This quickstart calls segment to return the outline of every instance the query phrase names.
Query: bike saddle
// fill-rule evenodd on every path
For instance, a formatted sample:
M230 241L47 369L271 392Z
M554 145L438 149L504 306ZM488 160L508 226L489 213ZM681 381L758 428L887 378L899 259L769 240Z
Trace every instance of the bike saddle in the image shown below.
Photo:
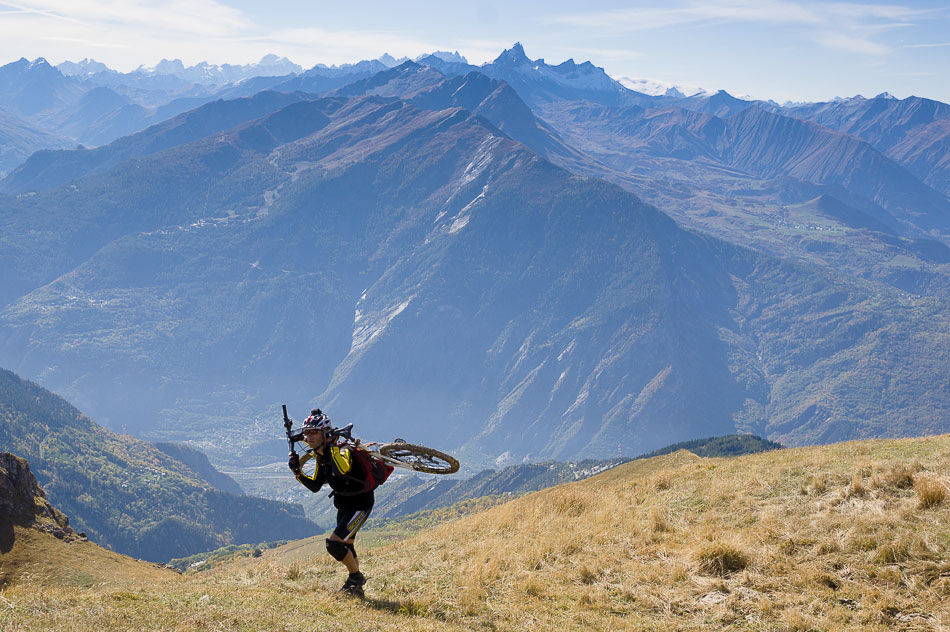
M340 435L345 436L349 438L351 437L351 431L353 427L354 423L349 423L344 427L337 430L336 433Z

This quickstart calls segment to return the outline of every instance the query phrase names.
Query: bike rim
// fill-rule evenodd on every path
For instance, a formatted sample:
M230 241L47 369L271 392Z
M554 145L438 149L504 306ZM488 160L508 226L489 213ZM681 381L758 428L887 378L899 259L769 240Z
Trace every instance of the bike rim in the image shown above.
M414 467L418 467L433 470L452 470L452 464L446 460L433 455L422 454L409 450L401 450L397 448L388 450L386 455L391 458Z

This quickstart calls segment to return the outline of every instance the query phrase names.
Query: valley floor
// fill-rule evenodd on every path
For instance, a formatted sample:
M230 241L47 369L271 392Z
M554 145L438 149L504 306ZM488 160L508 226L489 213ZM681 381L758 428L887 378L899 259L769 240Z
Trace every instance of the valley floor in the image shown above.
M44 629L95 630L563 630L933 630L950 629L950 436L919 439L854 442L821 447L783 450L729 459L703 459L685 452L628 463L590 479L530 494L394 543L369 536L360 552L364 571L369 577L365 602L336 596L345 574L323 551L322 536L302 540L199 573L152 575L119 579L22 578L0 590L0 628L6 632Z

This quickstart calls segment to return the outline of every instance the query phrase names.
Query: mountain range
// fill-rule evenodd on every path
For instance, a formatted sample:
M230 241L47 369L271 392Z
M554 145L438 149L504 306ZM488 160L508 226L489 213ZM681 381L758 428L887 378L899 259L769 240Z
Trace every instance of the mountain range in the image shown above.
M547 65L516 46L481 67L444 54L390 66L378 60L343 68L315 68L291 76L250 78L212 94L205 85L154 110L154 125L91 149L37 151L0 182L0 261L14 273L0 284L0 363L66 396L107 426L154 439L186 440L233 468L281 459L279 402L300 410L317 403L373 439L427 437L479 467L505 455L514 460L636 455L679 440L742 431L793 444L945 431L950 407L947 395L950 202L941 186L946 106L918 99L853 99L791 108L718 94L651 96L630 91L591 63ZM109 103L109 95L41 63L20 61L0 73L22 73L0 87L0 107L62 129L92 130L80 101ZM39 91L26 92L31 72L46 78ZM228 430L225 439L207 439L207 426Z

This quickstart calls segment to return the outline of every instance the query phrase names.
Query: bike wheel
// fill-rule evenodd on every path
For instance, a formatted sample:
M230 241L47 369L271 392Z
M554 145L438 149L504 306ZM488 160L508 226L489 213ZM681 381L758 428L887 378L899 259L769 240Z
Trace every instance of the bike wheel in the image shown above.
M379 446L379 452L386 457L406 465L415 471L438 474L448 474L456 472L459 468L459 463L454 457L437 450L423 446L400 442L395 442Z

